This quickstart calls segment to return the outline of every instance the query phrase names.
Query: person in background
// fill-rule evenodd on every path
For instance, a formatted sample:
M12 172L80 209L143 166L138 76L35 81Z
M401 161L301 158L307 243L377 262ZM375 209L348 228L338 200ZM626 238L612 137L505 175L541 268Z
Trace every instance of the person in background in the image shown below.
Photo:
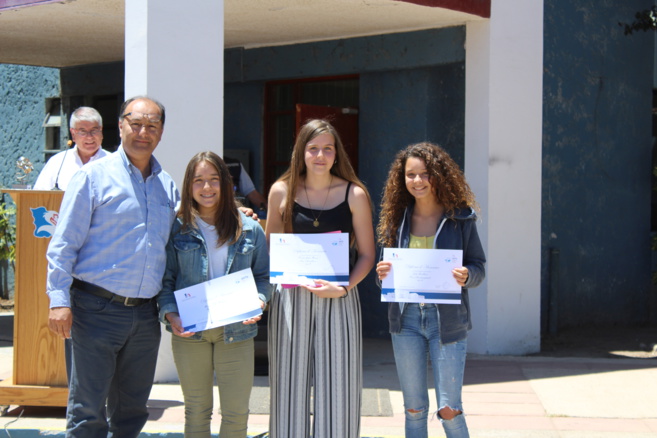
M264 196L257 191L253 182L240 161L236 159L228 157L224 157L224 161L229 169L232 179L236 194L246 197L253 207L258 211L258 215L263 219L266 217L262 217L267 208L267 201Z
M340 138L333 126L324 120L311 120L300 128L292 153L290 167L271 188L266 233L268 240L272 233L317 233L338 232L349 233L354 257L350 257L349 285L343 286L321 279L316 280L315 286L300 286L278 285L273 293L268 322L268 340L271 396L270 431L271 438L305 437L324 438L359 438L362 383L362 333L360 304L357 285L364 279L374 265L375 253L371 200L368 191L355 174ZM310 387L314 389L311 426Z
M50 158L43 167L32 190L66 190L68 183L72 177L82 166L106 156L108 152L101 148L103 137L102 130L103 126L102 117L96 109L82 106L73 112L70 119L69 128L73 142L69 141L69 146L74 143L74 147L58 153ZM71 362L70 364L71 351L70 339L65 339L65 354L67 377L70 382Z
M213 384L215 377L218 385L221 410L220 437L246 438L250 396L254 374L254 338L257 334L259 316L224 326L194 333L186 330L182 326L174 291L245 269L252 271L263 309L270 296L269 271L269 258L264 230L255 222L239 211L235 204L231 177L226 165L218 155L209 151L196 154L188 164L183 181L181 208L174 223L167 248L167 261L162 290L157 298L160 310L160 319L172 333L172 349L185 401L185 438L209 437L213 405Z
M79 107L71 114L69 130L75 146L71 149L60 152L50 158L41 171L33 187L34 190L50 190L54 189L65 190L72 176L84 165L106 156L108 152L101 148L103 137L103 124L101 114L92 107Z
M427 382L427 366L430 359L434 376L438 411L447 438L465 438L469 436L461 398L466 351L467 333L471 328L468 288L478 287L484 279L486 258L476 229L475 197L459 167L443 149L436 145L427 142L412 145L398 153L389 171L381 204L380 220L377 229L378 242L383 248L398 248L458 249L463 251L463 266L452 270L453 277L461 288L461 304L389 303L389 323L397 369L403 395L405 411L405 437L410 438L426 438L428 434L427 422L429 410L429 398ZM394 263L380 260L376 269L380 281L394 269Z
M173 180L162 168L153 154L162 137L165 119L165 107L149 97L139 96L124 101L119 114L119 129L122 142L117 151L98 162L83 166L71 179L65 192L59 214L59 220L47 252L48 263L47 290L50 300L49 329L62 338L72 338L72 364L67 411L67 437L108 437L137 438L148 417L147 402L153 382L161 333L155 296L160 292L166 261L166 246L179 202L179 193Z

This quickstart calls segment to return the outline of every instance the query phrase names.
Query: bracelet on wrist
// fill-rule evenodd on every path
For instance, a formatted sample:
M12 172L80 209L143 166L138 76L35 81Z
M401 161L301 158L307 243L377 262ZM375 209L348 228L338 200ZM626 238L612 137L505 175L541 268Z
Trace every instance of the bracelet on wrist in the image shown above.
M345 298L347 296L348 292L348 290L346 286L340 286L345 290L345 294L339 297L341 298Z

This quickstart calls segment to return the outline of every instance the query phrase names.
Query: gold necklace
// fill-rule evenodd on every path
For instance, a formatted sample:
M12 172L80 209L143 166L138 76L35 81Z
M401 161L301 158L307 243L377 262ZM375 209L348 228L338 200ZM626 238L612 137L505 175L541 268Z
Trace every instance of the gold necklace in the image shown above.
M309 209L314 219L313 224L314 227L319 227L320 222L318 220L324 210L329 196L333 177L331 173L331 177L324 204L321 210L319 210L319 215L315 216L309 198L306 187L306 184L304 180L304 189L309 207Z

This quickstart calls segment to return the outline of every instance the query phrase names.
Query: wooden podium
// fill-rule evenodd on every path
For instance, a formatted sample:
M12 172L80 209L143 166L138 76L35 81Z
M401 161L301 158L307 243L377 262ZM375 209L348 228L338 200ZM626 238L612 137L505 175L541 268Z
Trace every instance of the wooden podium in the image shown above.
M48 329L49 300L46 292L47 260L45 255L51 237L36 237L37 229L31 209L37 209L42 214L44 210L58 212L63 195L63 191L41 191L10 189L2 189L11 196L16 205L16 251L15 274L13 354L13 374L11 379L0 382L0 405L49 406L66 406L68 393L63 341Z

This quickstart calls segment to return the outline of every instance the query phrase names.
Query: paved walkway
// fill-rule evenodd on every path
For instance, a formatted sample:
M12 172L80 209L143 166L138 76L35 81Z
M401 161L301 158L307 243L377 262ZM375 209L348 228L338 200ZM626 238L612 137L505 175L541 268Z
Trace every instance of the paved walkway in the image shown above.
M657 359L606 359L468 356L465 375L464 403L472 438L598 438L657 437ZM389 340L366 339L364 345L364 388L381 390L376 393L383 395L388 394L393 416L363 416L361 437L404 437L404 418L401 395ZM0 438L35 438L41 436L63 436L64 422L64 408L11 407L5 416L0 417ZM178 384L156 384L151 394L150 406L151 418L144 430L143 437L182 438L184 415L181 390ZM0 346L0 381L11 376L12 346ZM251 414L248 433L252 436L268 431L268 414ZM267 377L256 376L254 397L267 397ZM444 437L439 421L435 419L430 422L430 437ZM219 419L213 419L213 432L218 433ZM367 406L370 414L379 411L378 406ZM380 403L381 399L368 397L368 403Z

